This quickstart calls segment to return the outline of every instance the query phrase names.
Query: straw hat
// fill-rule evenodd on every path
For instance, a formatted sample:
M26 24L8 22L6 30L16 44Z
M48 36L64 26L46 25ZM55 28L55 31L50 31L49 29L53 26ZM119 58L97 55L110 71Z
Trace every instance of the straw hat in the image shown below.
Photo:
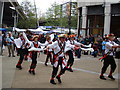
M38 37L40 36L36 35L34 37L33 35L33 40L36 38L40 38Z
M57 36L60 38L66 38L68 36L65 34L61 34Z

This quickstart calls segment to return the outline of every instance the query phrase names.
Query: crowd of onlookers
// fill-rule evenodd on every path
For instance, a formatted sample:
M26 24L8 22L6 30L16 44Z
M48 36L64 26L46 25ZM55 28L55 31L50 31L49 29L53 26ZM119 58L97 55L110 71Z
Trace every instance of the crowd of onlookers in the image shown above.
M76 41L81 43L85 45L87 45L91 44L93 46L91 46L94 50L95 51L91 53L89 53L95 57L104 55L105 47L106 42L108 41L107 36L108 35L104 35L103 38L101 35L93 36L92 34L90 35L85 37L85 38L82 36L81 35L79 36L76 35L75 38ZM12 32L0 32L0 46L1 46L0 50L0 54L1 56L5 47L6 46L7 46L9 55L8 54L9 58L11 56L15 57L14 50L15 52L15 48L14 39L19 37L19 33L15 32L14 33ZM39 42L44 43L45 43L46 40L46 36L51 35L50 33L48 34L39 34ZM34 35L34 34L28 31L26 31L26 35L29 40L32 40L32 38ZM119 51L115 53L116 58L120 58L120 51ZM54 32L54 37L53 41L54 41L58 38L57 35L59 34L55 33ZM120 41L117 40L117 37L114 41L118 44L120 45ZM84 55L88 55L89 54L88 52L84 52Z
M92 45L93 50L94 48L94 52L90 54L93 55L95 57L99 56L103 56L104 54L104 53L106 46L105 45L107 41L108 43L108 35L107 34L102 37L101 35L93 36L92 34L88 36L87 35L84 39L82 36L80 36L77 38L76 39L77 41L85 45L93 44ZM116 58L120 58L120 51L116 51L115 49L115 56ZM117 36L114 41L118 44L120 45L120 42L117 38ZM88 55L88 51L86 54Z

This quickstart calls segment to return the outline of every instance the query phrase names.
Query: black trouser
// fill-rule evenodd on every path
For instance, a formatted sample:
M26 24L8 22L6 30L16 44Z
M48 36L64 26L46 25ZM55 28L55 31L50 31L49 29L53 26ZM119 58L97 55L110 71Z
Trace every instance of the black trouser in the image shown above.
M117 51L115 55L115 58L120 59L120 51Z
M30 68L31 69L35 69L36 68L37 60L37 52L34 52L33 50L32 55L32 62Z
M19 59L17 66L21 66L22 63L25 55L26 55L27 52L28 54L28 50L26 49L19 49L20 58Z
M108 57L104 58L104 61L102 69L102 73L103 75L106 71L108 66L111 65L111 71L114 72L116 68L116 64L114 59L113 56L106 56Z
M68 51L67 52L69 56L68 63L67 61L67 66L70 66L68 65L72 66L74 62L73 52L70 50Z
M77 55L77 58L80 58L81 56L81 52L82 50L81 49L77 49L76 51Z
M50 58L50 62L53 63L52 58L52 54L50 53L53 53L49 51L48 50L46 59L45 63L47 63L49 58Z
M62 68L62 58L64 57L59 57L58 64L58 66L56 67L53 66L52 77L52 78L56 78L55 77L57 74L59 66L60 64L61 69L59 75L60 75L64 74L66 69L64 68Z

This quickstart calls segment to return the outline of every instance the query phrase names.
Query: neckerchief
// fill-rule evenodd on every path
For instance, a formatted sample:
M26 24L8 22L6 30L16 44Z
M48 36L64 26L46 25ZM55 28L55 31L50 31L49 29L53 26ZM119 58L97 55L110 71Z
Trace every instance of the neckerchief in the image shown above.
M62 46L62 43L58 41L58 44L61 50L56 54L59 55L63 52L64 52L65 45L65 41Z
M33 42L34 47L37 48L38 48L38 42Z

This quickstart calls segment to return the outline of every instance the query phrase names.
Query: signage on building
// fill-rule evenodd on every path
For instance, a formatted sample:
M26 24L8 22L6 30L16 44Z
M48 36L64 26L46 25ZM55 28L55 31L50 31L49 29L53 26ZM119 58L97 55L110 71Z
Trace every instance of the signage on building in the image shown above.
M67 9L66 7L67 11L66 9L67 13L67 16L70 16L70 10L71 6L70 8L70 3L67 3L66 5Z

